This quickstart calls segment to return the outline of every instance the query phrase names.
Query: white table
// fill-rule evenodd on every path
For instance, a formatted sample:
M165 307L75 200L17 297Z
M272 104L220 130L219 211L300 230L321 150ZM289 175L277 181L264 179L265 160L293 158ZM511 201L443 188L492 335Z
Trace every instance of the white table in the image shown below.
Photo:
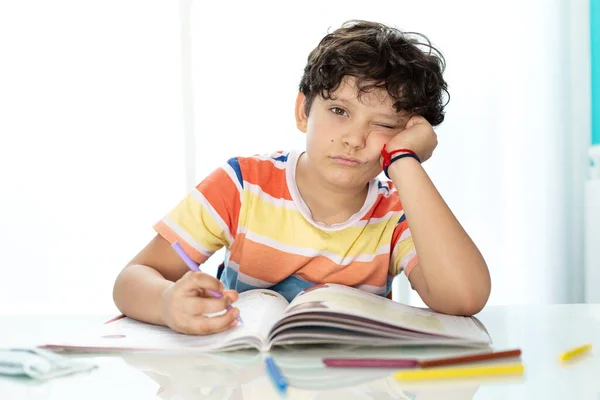
M594 305L565 305L530 307L489 307L477 316L488 328L496 349L521 348L523 352L522 358L526 369L523 377L494 380L460 380L410 384L397 381L391 376L394 370L324 369L319 360L325 355L333 355L336 351L275 352L274 356L290 382L288 399L448 399L452 400L481 399L591 399L600 400L600 304ZM262 399L279 398L264 370L264 365L255 351L222 355L169 356L148 354L96 355L80 356L100 366L92 372L42 382L4 377L0 377L0 399L68 399L72 398L99 399L169 399L173 400L210 399ZM108 316L0 316L0 347L39 344L45 337L106 320ZM584 343L592 343L594 347L591 354L567 365L560 364L557 356L564 350ZM406 351L375 350L372 354L391 357L414 354Z

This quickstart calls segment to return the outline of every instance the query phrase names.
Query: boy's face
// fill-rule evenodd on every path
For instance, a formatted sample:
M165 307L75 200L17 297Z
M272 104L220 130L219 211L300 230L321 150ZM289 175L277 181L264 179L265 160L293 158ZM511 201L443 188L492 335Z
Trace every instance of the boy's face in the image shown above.
M393 107L393 100L383 88L362 95L359 101L354 77L346 77L336 91L331 94L332 99L326 100L320 96L316 96L307 116L304 106L304 95L300 93L296 105L296 118L298 128L307 134L306 153L307 161L313 173L317 173L334 186L350 188L363 186L378 175L381 171L380 157L383 146L404 129L408 116L399 115Z

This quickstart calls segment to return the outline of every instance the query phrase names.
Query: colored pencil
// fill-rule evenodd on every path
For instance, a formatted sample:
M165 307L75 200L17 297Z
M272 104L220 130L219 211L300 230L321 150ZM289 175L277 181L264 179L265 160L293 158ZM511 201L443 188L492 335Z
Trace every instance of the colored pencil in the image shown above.
M421 380L444 379L488 377L507 375L519 375L524 373L524 366L520 363L514 364L491 365L451 367L416 369L412 369L402 370L394 374L394 377L399 380Z

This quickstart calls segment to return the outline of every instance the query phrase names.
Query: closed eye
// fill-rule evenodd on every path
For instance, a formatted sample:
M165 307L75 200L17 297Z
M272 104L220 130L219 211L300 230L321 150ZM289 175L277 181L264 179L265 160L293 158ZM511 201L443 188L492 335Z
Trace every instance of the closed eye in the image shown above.
M329 109L331 110L330 111L337 115L342 116L347 116L348 114L345 110L339 107L333 107Z
M388 129L396 129L396 127L387 125L379 124L375 124L378 126Z

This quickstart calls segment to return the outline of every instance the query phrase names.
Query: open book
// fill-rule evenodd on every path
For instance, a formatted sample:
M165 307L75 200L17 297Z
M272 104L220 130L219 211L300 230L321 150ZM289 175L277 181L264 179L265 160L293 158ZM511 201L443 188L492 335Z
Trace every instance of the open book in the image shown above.
M111 350L225 351L246 348L255 348L264 352L275 346L327 344L361 346L435 346L488 347L492 340L484 327L476 318L445 315L395 302L388 299L353 288L335 284L324 284L310 287L302 292L290 303L278 293L265 289L255 289L241 293L234 305L239 308L244 323L224 332L203 336L193 336L176 333L168 328L144 323L127 318L121 318L71 338L64 338L46 343L44 347L58 349Z

